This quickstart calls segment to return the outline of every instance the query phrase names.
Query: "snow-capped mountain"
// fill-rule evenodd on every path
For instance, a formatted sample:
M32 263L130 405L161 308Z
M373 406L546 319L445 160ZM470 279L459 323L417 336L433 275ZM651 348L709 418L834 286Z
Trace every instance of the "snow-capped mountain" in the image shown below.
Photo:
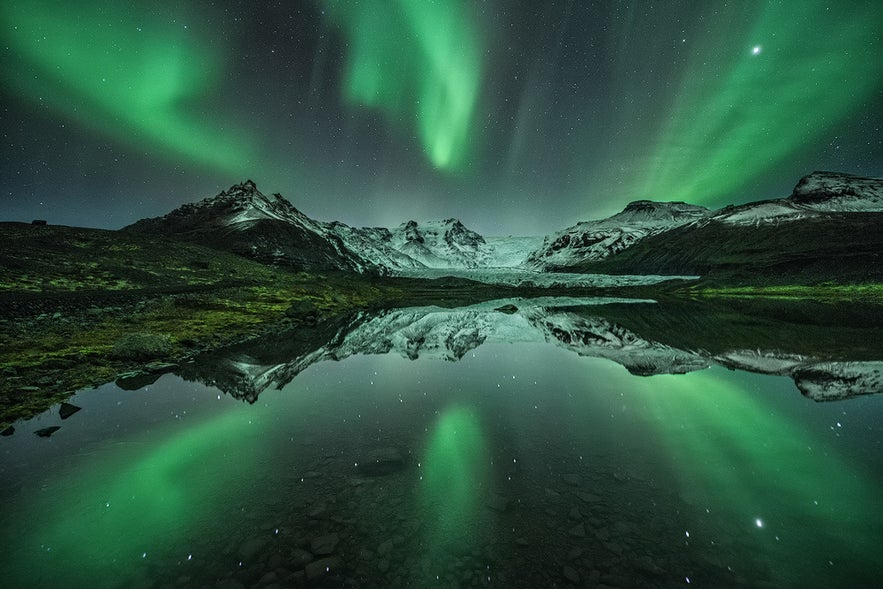
M808 229L796 237L777 241L774 252L760 241L762 228L776 228L797 221L825 221L849 213L883 213L883 180L818 171L799 181L790 197L727 207L714 212L700 206L679 202L634 201L619 213L605 219L583 222L542 239L527 237L485 238L456 219L426 222L410 220L394 228L355 228L339 222L323 222L309 218L280 195L266 196L250 180L196 203L186 204L162 217L139 221L123 230L166 234L251 257L263 262L305 270L332 270L433 277L433 271L473 272L493 270L490 282L512 279L498 276L501 267L529 273L563 271L693 275L704 274L715 264L697 259L711 252L726 253L732 265L732 244L752 244L757 253L783 252L782 243L789 247L802 243L799 258L809 260L804 233L817 231ZM862 231L874 231L874 219L864 219ZM756 233L733 236L725 228ZM717 244L725 233L730 242ZM542 283L522 276L516 280ZM841 231L840 225L824 230Z
M438 222L427 222L420 224L413 220L403 223L391 231L390 240L392 247L418 261L426 267L435 268L469 268L486 266L492 255L492 250L481 235L466 228L458 219L448 219Z
M603 220L579 224L547 238L542 247L530 255L528 263L534 269L608 273L704 275L711 271L739 272L755 274L764 267L777 276L801 274L812 279L817 275L860 277L863 268L873 268L883 205L883 180L826 172L815 172L800 180L790 196L727 207L713 212L681 203L655 203L643 201L629 205L623 212ZM847 258L840 254L844 250L850 251Z
M838 173L816 171L800 180L789 197L785 198L761 201L727 207L716 212L709 219L735 225L755 225L797 221L809 218L818 218L831 213L883 212L883 180L861 177Z
M165 234L240 254L263 262L300 269L361 272L382 271L382 267L370 261L348 245L325 224L309 218L278 193L268 197L260 192L252 181L248 180L214 196L195 203L186 204L161 217L142 220L122 229L126 231Z
M535 269L545 271L568 267L588 261L601 260L617 253L648 237L688 224L711 214L708 208L680 202L658 202L643 200L630 203L621 212L602 220L583 222L545 238L542 246L529 254L526 264Z
M732 350L713 355L701 349L682 349L641 335L599 314L595 316L585 313L585 307L613 303L646 303L651 302L619 299L546 297L542 298L496 300L453 309L430 306L388 310L373 314L361 314L336 326L322 327L324 336L312 341L292 341L292 336L286 335L278 341L258 341L243 350L240 345L229 352L211 352L207 358L180 367L177 372L185 378L199 380L252 404L268 388L282 388L310 365L328 360L339 361L355 355L395 354L408 359L458 361L471 351L487 343L550 343L585 357L602 358L618 363L634 375L684 374L718 365L730 369L791 377L804 395L816 401L831 401L880 392L883 388L883 361L835 361L774 350ZM572 310L578 305L584 308L580 313Z
M238 253L267 263L299 269L386 273L432 268L479 268L517 265L524 261L536 238L500 238L490 244L479 234L467 228L457 219L420 223L410 220L394 228L355 228L340 222L323 222L308 217L279 194L268 196L259 191L253 181L248 180L212 197L184 205L161 217L144 219L124 228L125 231L165 234Z

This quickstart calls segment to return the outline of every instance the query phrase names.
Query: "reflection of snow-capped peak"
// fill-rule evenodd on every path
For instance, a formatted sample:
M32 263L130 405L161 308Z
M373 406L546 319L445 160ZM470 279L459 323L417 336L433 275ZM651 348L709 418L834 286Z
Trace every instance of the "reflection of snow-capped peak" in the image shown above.
M883 362L821 362L802 367L794 371L792 375L797 386L804 395L816 401L824 401L844 399L859 395L883 392Z
M470 351L489 343L550 343L582 356L607 359L620 364L634 375L683 374L717 365L736 370L791 377L805 396L817 401L827 401L880 392L883 388L883 361L838 362L773 350L734 350L714 355L701 351L680 349L645 337L606 318L589 314L586 307L611 303L653 303L623 299L543 297L535 299L496 300L453 309L432 306L398 309L358 316L345 325L328 332L328 340L300 350L281 363L278 354L270 355L276 360L259 360L268 348L267 342L260 343L253 352L238 351L226 358L211 357L201 369L198 362L186 365L185 377L194 377L249 402L255 402L261 392L272 386L280 389L312 364L328 360L338 361L356 355L394 354L410 359L458 361Z
M644 376L659 374L682 374L707 368L712 364L708 359L693 352L680 350L661 343L647 340L631 331L600 317L588 317L567 312L539 313L532 310L527 313L532 317L532 323L545 334L546 340L571 350L583 356L606 358L622 365L633 374Z

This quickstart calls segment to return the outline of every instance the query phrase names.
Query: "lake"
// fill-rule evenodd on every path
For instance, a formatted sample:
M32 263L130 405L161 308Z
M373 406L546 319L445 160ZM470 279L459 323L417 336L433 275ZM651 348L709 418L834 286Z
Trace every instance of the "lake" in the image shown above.
M608 299L515 299L457 308L423 307L362 314L220 350L162 375L132 375L68 399L79 410L62 419L58 405L0 439L0 483L3 587L188 587L318 586L325 587L871 587L883 577L879 550L883 537L883 417L883 319L880 308L779 302L661 303Z

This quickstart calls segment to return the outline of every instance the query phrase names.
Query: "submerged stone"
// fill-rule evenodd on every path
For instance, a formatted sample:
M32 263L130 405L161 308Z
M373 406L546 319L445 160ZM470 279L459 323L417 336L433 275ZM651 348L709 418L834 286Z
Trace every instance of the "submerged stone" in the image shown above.
M500 307L493 309L496 311L508 314L512 314L518 311L518 309L515 305L511 304L507 304Z
M573 583L580 583L580 576L578 572L573 568L569 566L563 566L563 576L569 581Z
M60 407L59 412L61 419L66 419L77 412L81 410L81 408L72 404L67 403L63 402Z
M295 569L301 569L314 560L313 554L300 548L293 548L290 555L288 565L289 566Z
M160 373L149 373L140 371L138 372L132 372L123 374L118 377L115 382L116 386L124 390L131 391L138 390L147 386L151 385L157 381L161 375Z
M508 498L502 495L494 493L490 497L487 502L487 506L494 511L500 512L504 512L508 508L509 502Z
M311 552L316 555L323 556L332 554L340 540L337 534L332 533L317 537L312 540L310 546Z
M15 430L13 426L8 426L0 432L0 436L9 436L13 435Z
M383 476L392 474L401 470L405 467L405 461L404 457L398 449L390 447L377 449L368 452L357 464L357 469L360 474L367 476Z
M50 437L54 433L60 429L60 426L51 426L49 427L40 429L34 432L37 436L44 437Z
M336 573L342 568L342 561L339 557L333 556L320 559L310 563L305 567L306 579L313 580L319 579L329 574Z
M238 551L240 558L244 561L252 560L257 554L261 552L264 547L268 542L268 539L264 537L252 537L241 544Z

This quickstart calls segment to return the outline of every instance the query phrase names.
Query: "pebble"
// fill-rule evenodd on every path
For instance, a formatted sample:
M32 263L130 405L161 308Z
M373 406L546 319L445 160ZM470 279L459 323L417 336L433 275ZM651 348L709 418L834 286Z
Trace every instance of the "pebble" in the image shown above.
M576 494L579 499L586 503L594 503L599 502L603 499L600 496L589 493L581 492L577 492Z
M253 537L248 539L240 545L238 553L240 558L244 561L250 561L262 550L269 540L264 537Z
M580 583L580 576L578 572L573 568L569 566L563 566L563 574L565 578L569 581L573 583Z
M509 503L509 501L507 497L497 494L492 494L488 500L487 505L491 510L499 512L503 512L507 510Z
M305 568L305 572L307 580L315 580L337 571L342 568L342 560L336 556L331 556L314 561L308 564Z
M310 544L311 551L313 554L323 556L332 554L336 548L336 547L339 542L339 536L333 533L317 537L312 540Z
M314 560L314 556L309 552L300 548L293 548L289 560L289 566L295 569L300 569L305 567L310 562Z

